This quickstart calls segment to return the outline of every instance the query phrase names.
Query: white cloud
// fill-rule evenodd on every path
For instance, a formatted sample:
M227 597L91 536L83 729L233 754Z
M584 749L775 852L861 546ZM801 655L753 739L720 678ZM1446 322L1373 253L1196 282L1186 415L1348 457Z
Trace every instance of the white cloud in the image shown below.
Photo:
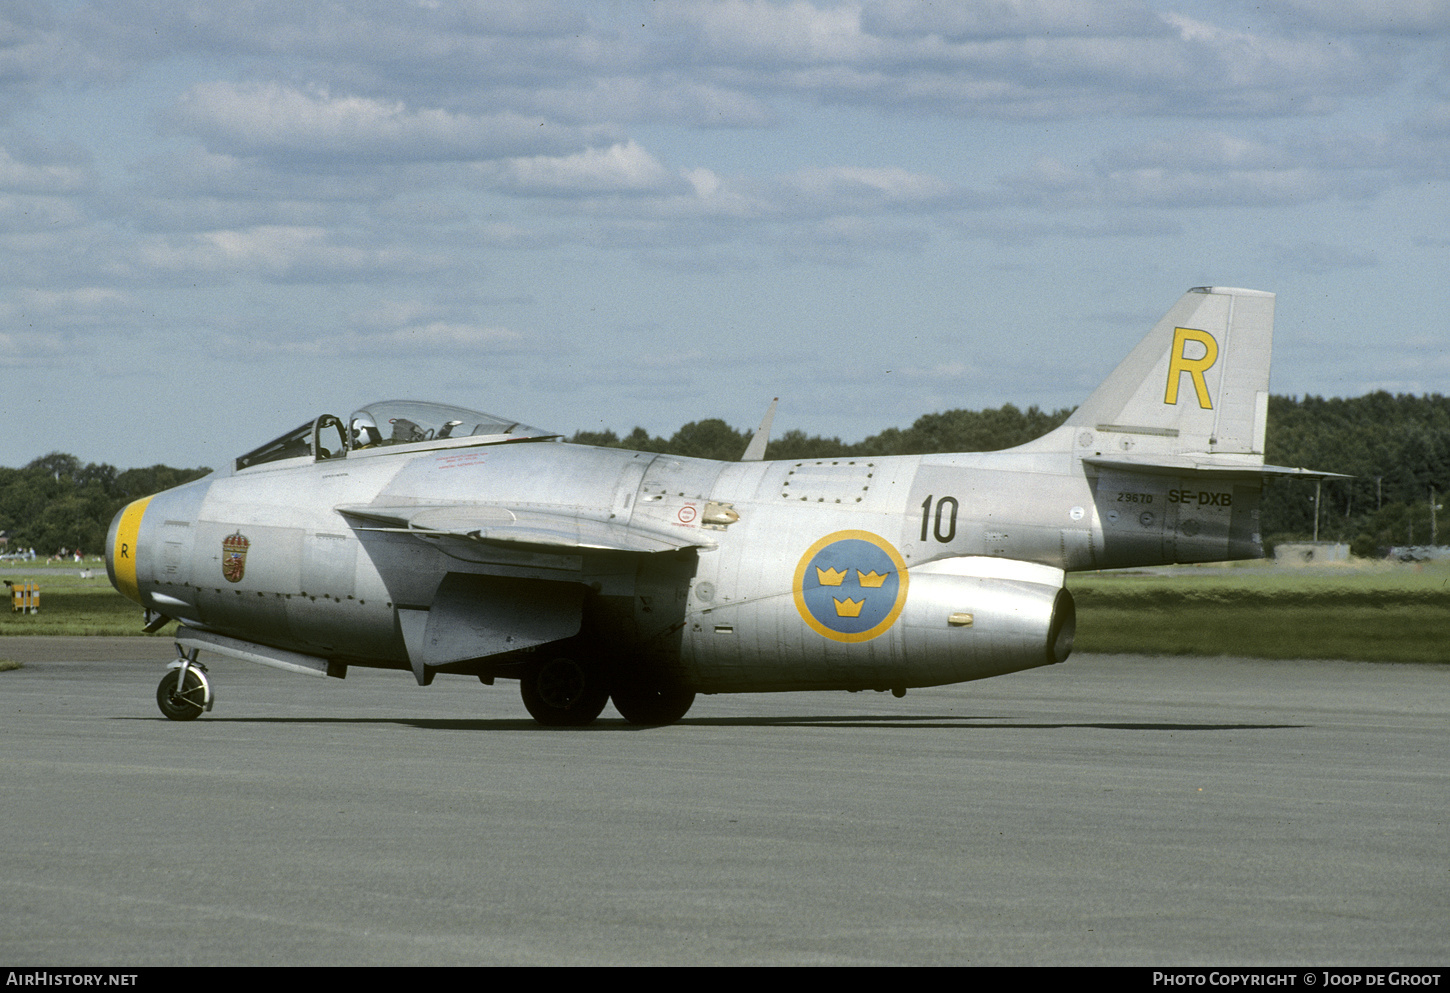
M1276 145L1262 139L1219 131L1181 133L1168 137L1154 138L1136 145L1116 147L1105 151L1098 162L1109 170L1147 167L1191 169L1257 169L1290 167L1296 161L1282 142Z
M379 356L424 355L492 355L517 351L527 343L524 336L511 329L441 321L433 321L423 324L403 327L390 331L333 336L325 340L330 348L341 349L352 355L367 354Z
M505 106L553 120L572 123L590 122L647 123L706 128L746 128L769 127L779 123L779 113L763 96L749 93L729 83L708 78L708 70L700 66L662 64L658 58L614 59L625 63L609 71L582 75L573 71L557 71L545 79L499 80L470 94L459 94L458 101L496 107Z
M1302 26L1311 26L1319 29L1374 34L1421 34L1450 31L1450 6L1440 0L1280 0L1274 12L1289 22Z
M485 115L471 115L438 108L412 109L402 102L349 95L333 96L324 86L305 91L275 83L239 85L227 82L206 82L192 87L181 99L172 117L179 129L204 141L210 150L237 155L265 155L296 159L326 159L336 167L339 157L395 161L488 159L528 152L547 152L580 147L590 132L507 111Z
M671 31L695 38L701 64L699 70L748 93L797 93L828 103L852 103L962 117L1126 116L1139 112L1209 114L1320 113L1340 100L1387 83L1390 63L1348 43L1327 45L1321 37L1227 28L1218 23L1152 11L1141 4L1071 3L1034 0L980 4L821 5L740 1L676 7L663 22Z
M263 341L224 335L219 337L219 346L228 353L262 360L276 353L297 356L344 359L370 363L422 358L473 358L511 354L527 349L531 345L523 335L511 329L445 321L431 322L381 330L267 339Z
M804 219L903 211L923 211L941 206L959 193L953 186L937 177L896 167L831 166L806 168L768 179L723 177L709 169L684 170L681 175L689 182L687 193L650 200L650 214L659 217L703 217L756 222L790 222Z
M1008 178L1005 183L1021 195L1023 203L1049 209L1102 207L1175 209L1282 205L1314 201L1330 195L1337 189L1329 176L1305 167L1243 169L1150 165L1108 170L1065 170L1060 162L1048 161L1032 172Z
M1102 190L1109 202L1120 205L1186 208L1221 206L1277 206L1321 200L1334 192L1334 186L1328 177L1311 169L1300 168L1216 171L1170 170L1148 168L1117 171L1104 177Z
M921 204L939 201L951 192L950 185L936 177L912 172L898 167L872 168L838 166L805 169L782 179L781 184L791 193L840 208L845 205L860 207L876 207Z
M1180 34L1182 60L1174 88L1189 109L1187 87L1201 87L1208 91L1204 108L1218 112L1237 110L1248 113L1272 110L1277 113L1306 114L1325 112L1344 99L1388 84L1392 61L1346 41L1327 45L1324 38L1312 35L1277 36L1262 32L1241 30L1176 14L1164 15Z
M72 344L68 336L49 331L26 328L10 332L0 331L0 368L11 369L56 365L64 361L68 354L73 352ZM20 408L7 404L5 412L12 415Z
M120 263L133 278L182 276L228 281L239 278L252 278L283 282L345 282L358 280L397 279L424 272L444 272L450 269L446 257L416 248L397 248L367 240L350 242L328 228L300 226L262 225L250 228L218 230L183 236L155 236L138 242Z
M35 314L50 314L74 311L102 312L134 305L134 296L107 286L91 286L62 290L27 290L19 296L27 313Z
M25 0L12 0L0 8L0 120L13 110L21 95L30 96L38 85L59 79L75 83L89 80L113 56L79 42L67 32L63 17L51 9L53 5Z
M686 170L683 174L694 190L696 196L704 199L713 196L721 188L721 179L715 172L707 168L698 168L696 169Z
M0 190L25 193L67 193L77 191L84 187L87 176L86 171L78 167L66 165L34 165L17 160L6 147L0 146Z
M661 193L684 186L678 176L666 169L647 151L632 140L605 148L591 148L569 156L535 156L482 165L480 169L495 184L514 193L531 196L594 196L602 194L628 194Z
M872 55L880 43L861 31L860 4L841 4L822 7L800 0L780 4L763 0L699 0L695 2L670 4L660 12L660 23L672 31L684 31L695 36L705 59L720 58L748 63L799 64L857 60Z
M862 21L871 32L884 35L940 36L951 40L990 39L1033 36L1114 35L1154 35L1165 30L1161 20L1150 8L1136 0L980 0L976 2L923 4L917 0L884 0L864 8Z
M1270 138L1219 131L1190 132L1102 150L1093 162L1076 166L1054 157L1041 158L1032 168L1001 177L1002 189L1017 197L1017 204L1046 208L1121 208L1186 209L1204 207L1282 206L1324 201L1333 197L1358 200L1383 192L1400 182L1394 168L1424 158L1407 141L1390 145L1382 138L1366 135L1349 136L1279 135ZM1010 201L998 198L997 207Z

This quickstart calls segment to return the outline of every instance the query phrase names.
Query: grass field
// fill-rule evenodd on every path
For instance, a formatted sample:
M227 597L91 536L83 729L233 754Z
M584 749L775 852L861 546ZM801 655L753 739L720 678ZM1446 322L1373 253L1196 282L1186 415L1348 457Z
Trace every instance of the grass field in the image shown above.
M1244 656L1263 658L1314 658L1406 662L1450 662L1450 564L1363 563L1302 568L1274 567L1267 563L1248 563L1235 566L1189 567L1143 572L1073 574L1067 582L1078 603L1077 651Z
M142 635L142 608L115 591L108 581L105 566L100 562L53 564L0 562L0 579L18 582L25 580L34 581L40 589L40 611L36 614L13 613L10 609L9 590L5 589L6 601L0 605L0 639L9 635ZM169 637L176 627L172 623L156 636ZM89 570L90 578L82 578L82 570ZM0 641L0 658L5 654Z
M1450 564L1421 565L1378 563L1279 569L1265 562L1230 566L1182 567L1154 571L1072 574L1067 582L1078 603L1078 632L1074 651L1285 658L1322 658L1402 662L1450 663ZM41 611L35 615L14 614L0 606L0 659L4 658L4 635L141 635L141 609L111 589L102 564L84 579L77 564L16 566L7 562L0 567L0 579L36 581L41 589ZM168 625L156 637L170 637L175 625Z

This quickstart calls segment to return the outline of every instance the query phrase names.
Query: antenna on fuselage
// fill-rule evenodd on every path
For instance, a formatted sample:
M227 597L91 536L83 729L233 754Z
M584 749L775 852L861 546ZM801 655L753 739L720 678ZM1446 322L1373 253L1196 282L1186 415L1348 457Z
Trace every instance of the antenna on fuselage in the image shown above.
M764 459L769 439L770 430L779 397L775 397L772 401L756 433L752 438L740 460L741 461L759 461Z

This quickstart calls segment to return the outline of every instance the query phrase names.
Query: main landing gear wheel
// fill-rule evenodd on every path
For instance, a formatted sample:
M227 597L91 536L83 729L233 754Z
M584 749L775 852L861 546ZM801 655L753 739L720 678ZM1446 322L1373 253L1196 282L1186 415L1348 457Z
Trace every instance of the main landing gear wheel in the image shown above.
M692 705L696 695L693 691L673 686L652 686L646 683L626 682L612 690L612 699L616 709L630 724L655 726L671 724L682 718Z
M204 710L205 688L202 679L194 670L177 668L168 671L159 683L157 690L157 703L162 713L168 718L175 721L190 721L200 717Z
M581 726L589 724L599 716L609 699L609 693L599 666L570 655L551 658L531 666L521 679L521 695L526 708L536 721L546 726Z

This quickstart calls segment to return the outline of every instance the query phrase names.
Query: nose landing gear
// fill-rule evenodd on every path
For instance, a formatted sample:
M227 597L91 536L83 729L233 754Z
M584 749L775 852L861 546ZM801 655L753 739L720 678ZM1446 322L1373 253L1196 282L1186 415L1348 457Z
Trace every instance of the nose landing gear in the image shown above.
M214 700L204 666L197 661L197 649L185 651L179 643L176 647L179 659L170 664L157 689L157 703L164 716L173 721L189 721L200 717L202 713L211 710Z

